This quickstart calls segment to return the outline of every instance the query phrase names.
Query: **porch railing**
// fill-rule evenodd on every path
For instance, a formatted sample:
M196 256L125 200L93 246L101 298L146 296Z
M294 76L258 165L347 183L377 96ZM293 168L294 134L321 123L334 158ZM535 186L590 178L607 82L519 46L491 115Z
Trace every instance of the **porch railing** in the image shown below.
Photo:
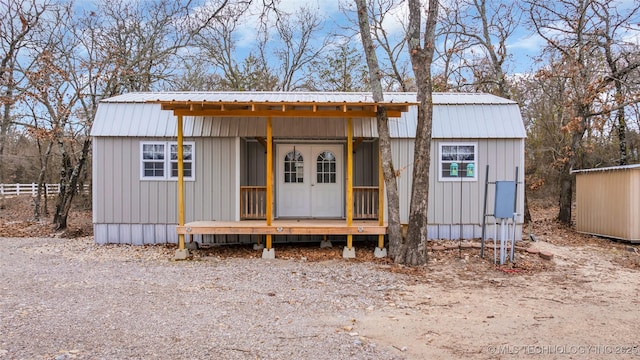
M266 186L241 186L241 212L240 216L242 220L251 219L266 219ZM354 219L378 219L378 214L379 194L377 186L353 186L353 197L354 201L353 216Z
M266 219L266 186L240 186L241 194L241 219Z
M354 201L353 216L354 219L378 219L379 190L377 186L353 186L353 197Z

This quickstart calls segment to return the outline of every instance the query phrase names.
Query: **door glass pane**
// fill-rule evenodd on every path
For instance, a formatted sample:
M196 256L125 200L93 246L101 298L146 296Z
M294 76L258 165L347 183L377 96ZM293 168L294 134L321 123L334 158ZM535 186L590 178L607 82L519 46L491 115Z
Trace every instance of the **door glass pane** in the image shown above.
M322 151L317 157L317 179L318 183L336 183L336 159L334 154L330 151Z
M298 151L291 151L286 154L284 161L284 183L300 183L304 182L304 160L302 154Z

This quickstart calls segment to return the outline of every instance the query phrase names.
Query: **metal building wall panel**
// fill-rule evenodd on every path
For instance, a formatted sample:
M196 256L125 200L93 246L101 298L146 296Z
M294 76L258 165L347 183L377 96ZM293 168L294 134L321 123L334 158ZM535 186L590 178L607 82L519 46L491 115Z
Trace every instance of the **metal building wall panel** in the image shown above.
M378 182L378 149L377 142L361 142L358 146L354 148L353 161L353 176L354 186L377 186Z
M131 239L131 227L126 224L128 226L118 226L118 243L125 244L131 244L132 240Z
M144 243L144 233L142 224L121 224L121 226L125 226L130 228L130 234L131 238L129 242L133 245L143 245Z
M640 165L576 171L576 230L580 232L625 240L635 242L640 242L640 221L638 221L640 213L638 209L640 205Z
M629 237L632 239L636 239L640 240L640 171L631 171L630 174L630 195L628 199L629 203L629 207L630 229Z
M100 245L103 245L108 243L109 242L108 233L108 228L107 224L101 224L93 223L94 242Z
M460 231L451 228L462 223L465 227L462 235L476 236L475 229L480 227L482 220L484 197L484 182L486 171L486 165L490 164L490 174L489 181L502 180L513 180L515 176L515 167L519 165L521 157L523 139L487 139L474 141L477 145L478 158L477 181L469 182L444 182L438 180L439 143L444 142L468 142L470 139L433 139L431 150L431 158L428 220L430 224L436 225L437 238L451 238L454 231ZM413 156L413 141L409 139L393 139L392 148L395 168L400 170L400 175L397 179L399 188L401 221L407 224L410 197ZM524 189L522 183L518 187L518 213L523 214ZM488 189L488 212L491 213L493 208L494 187L490 185ZM522 181L524 169L520 166L520 181ZM522 222L522 215L518 220ZM517 238L521 238L520 232ZM429 236L435 234L431 232Z
M394 168L400 174L396 179L398 187L398 193L400 201L400 219L403 224L407 224L409 219L409 203L411 195L411 188L413 168L413 161L414 141L411 139L393 139L391 143Z
M140 138L99 138L94 144L96 149L94 162L95 174L99 186L94 192L95 223L177 223L177 184L176 180L156 181L140 180ZM236 179L236 171L229 171L236 166L235 138L200 138L195 140L196 145L195 164L196 181L185 181L185 215L188 221L217 219L222 220L233 220L238 207L234 198ZM143 141L153 141L159 139L153 138Z

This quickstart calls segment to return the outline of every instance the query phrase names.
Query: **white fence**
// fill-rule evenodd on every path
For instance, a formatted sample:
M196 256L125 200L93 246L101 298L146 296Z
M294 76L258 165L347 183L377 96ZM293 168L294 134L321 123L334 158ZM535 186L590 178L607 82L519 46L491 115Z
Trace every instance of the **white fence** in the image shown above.
M38 186L35 182L30 184L0 184L0 195L26 195L37 196ZM60 191L60 184L46 184L46 192L43 191L43 194L58 194ZM85 183L84 188L84 192L89 192L89 185Z

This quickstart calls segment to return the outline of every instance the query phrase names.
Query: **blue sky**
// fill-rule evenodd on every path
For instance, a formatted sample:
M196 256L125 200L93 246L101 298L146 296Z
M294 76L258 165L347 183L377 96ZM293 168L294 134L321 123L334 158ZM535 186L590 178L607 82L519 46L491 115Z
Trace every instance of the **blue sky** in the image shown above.
M526 24L526 16L523 16L522 23L507 42L508 50L512 57L506 65L509 73L524 73L532 71L535 65L534 60L541 52L545 42L541 37L533 32ZM355 17L355 6L353 0L281 0L281 9L291 12L302 6L307 6L322 15L325 19L325 32L333 32L341 26L349 26L349 23L340 5L354 11L351 16ZM392 34L400 35L403 31L402 24L406 22L406 2L387 17L384 28ZM251 25L252 21L247 21L241 30L245 40L240 42L248 49L253 45L253 38L255 34L255 28ZM620 9L628 8L635 5L638 0L610 0ZM640 43L640 23L632 24L636 29L635 33L629 35L628 39L636 43ZM444 4L457 0L442 0ZM360 37L354 37L352 41L360 41ZM511 0L503 0L507 3L511 3ZM339 32L345 33L344 29Z
M325 25L324 32L333 32L342 27L347 26L352 27L344 12L344 7L354 11L350 16L355 17L355 6L353 1L345 0L282 0L281 8L292 13L301 6L306 6L316 11L325 18ZM509 65L514 72L526 72L532 69L533 63L532 57L539 54L544 42L540 37L522 27L509 41L509 49L513 56L513 60ZM406 6L399 6L394 13L388 15L385 24L385 29L390 33L400 37L403 31L403 22L406 22ZM246 21L244 26L238 29L240 38L239 45L248 51L255 43L255 28L252 21ZM356 46L360 47L360 39L357 35L351 40L359 42ZM350 31L339 30L340 34L351 33ZM342 3L342 11L339 4Z

